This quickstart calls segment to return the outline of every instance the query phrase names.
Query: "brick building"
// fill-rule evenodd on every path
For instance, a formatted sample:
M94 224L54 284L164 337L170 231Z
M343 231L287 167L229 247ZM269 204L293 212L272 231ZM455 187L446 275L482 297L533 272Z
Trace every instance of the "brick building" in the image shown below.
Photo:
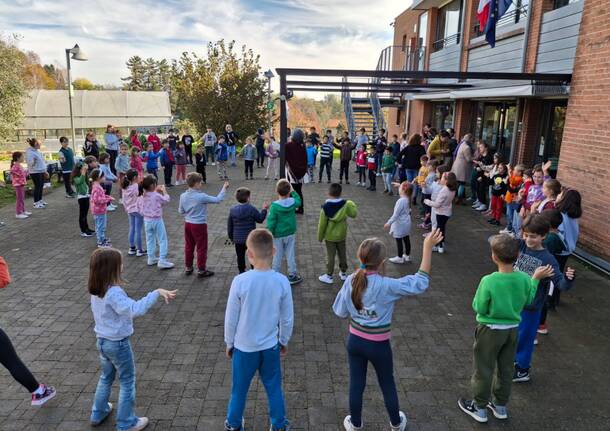
M417 133L426 122L438 129L454 128L459 136L471 132L478 139L482 139L513 164L520 162L530 165L548 160L553 162L552 170L563 184L577 189L582 193L584 213L581 223L580 245L602 259L610 260L610 224L606 209L610 204L607 192L610 187L610 177L606 169L610 146L609 140L603 137L610 122L610 5L607 0L516 0L498 23L496 31L496 47L490 48L478 26L476 15L478 0L414 0L411 6L395 19L392 70L426 70L435 71L552 73L573 74L570 85L559 82L551 86L527 81L461 81L473 86L460 89L403 94L400 107L388 109L388 129L390 134Z

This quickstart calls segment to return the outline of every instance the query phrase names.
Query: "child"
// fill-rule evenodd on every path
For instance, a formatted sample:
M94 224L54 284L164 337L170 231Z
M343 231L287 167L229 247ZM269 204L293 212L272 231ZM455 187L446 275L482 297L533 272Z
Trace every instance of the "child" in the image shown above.
M28 171L20 165L25 161L24 153L16 151L12 153L12 157L10 170L12 185L15 191L16 197L16 219L23 219L28 218L31 213L25 210L25 186L27 182Z
M575 250L579 234L579 225L578 220L582 216L581 197L580 193L574 189L565 189L558 195L556 203L556 207L561 213L563 220L557 231L563 236L566 247L566 250L559 255L558 264L563 272L568 258ZM557 301L560 299L557 296Z
M72 173L72 181L75 186L77 195L77 199L79 206L79 225L81 233L80 232L81 237L90 237L96 232L89 228L87 218L90 205L90 192L87 172L88 168L87 163L77 162Z
M436 169L435 181L431 184L431 195L430 200L435 201L443 187L441 184L441 180L445 172L449 172L450 168L446 165L439 165ZM437 228L436 209L433 207L431 207L430 218L427 227L425 222L418 226L421 228L427 229L431 228L433 230ZM423 236L427 236L426 232ZM424 202L425 205L425 199Z
M288 267L288 279L291 284L297 284L302 281L302 277L298 274L295 256L295 235L297 227L295 210L302 205L302 201L300 197L292 188L291 184L287 180L283 179L277 182L276 189L279 198L271 204L267 221L267 227L274 237L273 241L276 252L273 258L273 271L280 272L283 259L285 254Z
M439 230L441 231L443 238L439 243L437 247L433 250L441 254L444 253L444 245L446 229L446 225L452 214L452 205L457 189L457 180L455 174L452 172L446 172L441 176L440 185L443 186L435 200L428 199L424 200L425 204L435 208L436 218L436 222Z
M363 144L358 151L357 149L356 158L356 165L359 177L359 180L356 185L364 187L366 186L366 173L367 155L365 150L365 146Z
M210 126L206 126L206 133L203 135L202 140L204 144L205 152L205 160L211 160L212 167L215 163L215 154L217 139L215 134L212 130Z
M268 157L267 168L265 177L266 181L269 177L269 172L271 168L274 175L274 180L277 180L279 177L279 166L280 146L275 140L272 135L267 146L266 153L267 159Z
M428 175L429 171L429 165L428 167L429 160L428 156L424 155L420 157L420 167L418 171L418 175L414 179L412 183L414 185L413 200L414 206L417 202L418 195L425 184L425 181ZM426 206L422 205L422 215L426 214L425 213L425 207ZM422 203L425 198L422 197ZM439 162L438 160L435 161Z
M340 150L340 179L339 184L342 184L343 176L345 176L346 184L349 184L349 163L352 157L352 153L353 147L348 135L347 132L344 132L344 136L341 140L339 145L333 143L334 147Z
M545 181L544 174L542 168L538 166L534 168L532 176L532 181L528 188L525 191L524 201L521 210L521 217L523 221L533 210L532 206L537 202L544 200L543 187L544 179Z
M164 182L166 187L173 187L172 181L173 167L175 163L174 153L170 147L170 142L168 139L164 139L162 142L163 147L159 154L159 157L161 165L164 169Z
M377 158L375 152L376 152L375 148L371 147L370 151L366 159L370 186L366 190L372 191L376 191L376 168Z
M157 179L151 175L147 175L142 182L143 194L138 200L138 213L143 215L147 246L147 252L148 258L146 263L150 266L156 265L160 269L170 269L174 267L173 263L167 261L168 242L167 235L162 215L162 207L170 201L170 197L167 193L165 187L157 185ZM159 247L159 257L157 257L157 243Z
M40 406L56 396L56 391L53 387L38 383L38 382L16 353L12 343L7 334L0 328L0 357L2 365L9 371L13 378L31 393L31 406ZM4 258L0 256L0 289L5 288L11 281L8 266Z
M285 276L271 269L274 252L273 237L267 229L255 229L247 237L247 255L255 270L246 272L235 277L232 282L226 308L224 334L227 356L232 362L232 388L224 430L229 431L244 430L243 414L251 381L258 370L268 396L271 427L271 431L286 431L289 426L286 416L284 396L282 389L282 374L280 357L286 355L287 345L291 336L294 321L291 288Z
M110 155L106 153L101 153L99 159L99 168L103 175L104 180L102 181L101 185L107 195L111 195L112 188L112 184L118 180L116 176L112 171L110 165ZM108 211L115 211L117 207L111 202L108 205Z
M225 141L225 138L222 134L218 139L218 145L216 150L217 170L218 175L220 180L228 180L227 171L228 151L228 147Z
M522 226L523 240L519 240L520 246L520 254L514 265L515 269L525 272L531 275L537 267L551 265L553 269L553 275L542 279L539 283L535 298L521 313L521 321L519 325L518 345L515 357L515 367L513 382L525 382L530 380L530 366L537 330L539 326L542 308L548 294L551 281L555 289L568 290L571 286L571 281L574 276L574 270L568 266L564 276L561 272L556 260L549 251L544 248L543 241L549 231L549 223L539 214L532 214L526 218Z
M117 374L120 382L119 402L116 421L118 430L140 431L148 425L147 417L137 417L134 412L136 383L136 373L133 353L130 342L130 337L134 332L133 319L143 315L161 298L167 303L175 298L177 290L156 289L137 301L132 300L121 287L122 257L120 251L112 249L95 250L91 256L88 289L90 296L91 308L95 323L94 329L97 339L96 343L102 370L95 394L90 419L91 426L98 426L107 419L113 408L109 400L112 384Z
M128 239L130 248L128 252L129 255L135 255L138 257L144 256L146 253L142 246L142 231L144 222L142 216L139 212L139 208L138 202L142 193L138 179L138 172L130 168L126 173L121 184L122 188L122 203L128 216L129 226L129 230Z
M189 188L185 192L181 194L178 212L185 217L184 229L185 241L185 272L188 276L193 273L193 264L195 248L197 252L198 277L212 277L215 273L206 268L208 239L207 218L207 204L210 203L216 204L221 202L229 185L226 181L221 190L216 197L208 195L200 190L202 185L202 176L195 172L191 172L187 177L187 184Z
M256 158L256 149L250 136L248 136L245 141L245 144L241 150L240 154L244 159L244 166L245 178L246 180L250 179L253 180L253 168L254 162ZM249 178L247 177L249 173Z
M147 173L153 175L158 180L158 166L159 152L154 151L154 147L152 143L147 144L147 151L145 155L146 167Z
M519 205L518 211L515 212L512 221L514 234L516 238L521 238L521 227L523 220L521 215L524 211L524 204L530 188L533 183L533 169L525 169L523 175L523 183L517 194L514 199L514 202L518 203Z
M111 247L110 241L106 236L107 216L108 204L115 199L111 195L106 194L102 186L105 176L104 172L99 169L95 169L91 172L90 179L92 184L90 200L92 213L94 217L96 230L97 243L98 247L103 248Z
M554 179L546 179L543 184L542 190L544 197L542 201L537 202L532 205L532 211L537 213L541 213L546 210L555 208L555 202L558 196L561 192L561 184L558 180Z
M332 141L329 141L328 135L324 138L324 142L320 145L319 154L320 158L319 175L319 183L321 183L324 170L326 169L327 178L327 182L331 184L331 181L333 154L334 149Z
M75 193L71 186L71 182L70 179L72 171L74 167L74 153L72 149L68 147L69 143L69 139L63 136L59 139L61 147L58 153L58 156L61 167L62 173L62 177L64 184L67 199L76 197Z
M428 173L424 180L422 187L421 185L422 197L422 201L424 212L424 218L423 222L420 226L425 229L429 229L431 226L431 216L432 208L423 202L427 199L432 199L432 194L437 177L437 173L436 172L439 165L439 160L428 160Z
M514 271L513 266L519 255L519 241L506 234L499 234L490 239L492 261L497 265L498 271L482 277L472 303L472 307L476 313L477 327L475 331L475 340L473 348L474 358L474 372L471 379L471 387L474 399L458 399L459 408L478 422L482 423L487 422L487 407L491 410L496 418L504 420L508 418L506 406L509 400L512 381L514 355L517 347L518 327L524 307L534 299L539 281L552 275L552 268L548 265L535 268L532 278L524 272ZM494 380L494 371L497 367L497 374ZM490 396L493 388L493 402Z
M200 144L197 148L195 156L196 166L196 172L200 174L202 177L203 184L206 184L207 181L205 168L207 164L207 156L204 152L204 146Z
M186 183L186 166L188 162L187 152L184 144L181 140L177 145L177 148L174 155L175 159L176 169L176 185L181 185Z
M393 195L392 186L392 182L396 159L393 155L391 146L387 146L384 152L382 162L381 171L383 176L384 186L384 194Z
M143 177L143 167L141 153L139 149L135 147L134 146L131 150L130 162L129 164L130 168L136 170L138 174L138 180L141 181Z
M115 169L118 175L119 184L122 184L124 179L125 175L130 168L130 157L128 153L128 148L127 144L121 144L119 148L119 154L115 162Z
M400 198L396 202L393 213L384 226L384 230L389 230L396 242L398 252L396 256L389 259L390 263L401 264L411 261L410 256L411 246L410 242L411 220L411 211L410 204L413 192L413 187L407 180L399 185L399 194ZM404 242L404 251L403 249Z
M491 217L487 222L493 225L499 226L503 211L503 198L506 194L507 190L507 178L508 174L506 165L500 163L496 169L496 173L491 178L491 202L490 206L491 212Z
M232 206L228 218L228 237L234 243L237 257L238 270L240 274L246 271L245 257L247 248L247 238L250 232L256 229L256 223L262 223L265 219L270 205L266 202L263 205L263 209L259 212L254 206L250 204L250 190L246 188L239 188L236 192L235 197L239 204Z
M342 188L340 184L334 183L329 186L328 198L322 206L320 213L317 233L319 242L325 241L327 253L327 266L326 271L323 275L319 276L319 281L328 284L332 284L333 280L332 276L334 271L335 263L335 255L338 254L339 258L339 277L343 282L347 277L346 239L348 226L347 221L348 217L356 218L358 210L356 204L350 200L341 199Z
M186 130L184 135L182 136L181 141L183 145L185 150L185 154L188 164L193 164L192 152L193 142L195 141L193 136L189 132L189 130ZM186 174L184 174L182 180L184 184L185 182ZM180 146L177 147L180 148Z
M344 426L347 431L355 431L362 428L363 423L361 415L363 393L365 388L368 361L374 366L390 419L392 431L406 430L407 419L404 413L400 411L397 393L393 375L393 361L390 340L392 315L395 302L403 296L421 294L428 288L432 249L442 238L440 231L435 230L424 241L421 265L417 273L397 279L381 276L386 255L385 244L377 238L365 239L358 248L359 269L347 278L336 298L333 307L335 314L342 318L350 317L350 323L347 350L350 370L349 397L350 414L344 420Z
M308 137L305 141L306 145L307 161L307 173L312 183L314 182L314 169L317 153L317 148L313 144L311 139Z
M523 184L523 174L525 169L523 165L519 164L512 169L508 165L508 171L509 175L507 181L507 190L503 200L506 202L506 212L507 226L500 233L514 234L513 220L519 209L520 204L518 201L517 196Z

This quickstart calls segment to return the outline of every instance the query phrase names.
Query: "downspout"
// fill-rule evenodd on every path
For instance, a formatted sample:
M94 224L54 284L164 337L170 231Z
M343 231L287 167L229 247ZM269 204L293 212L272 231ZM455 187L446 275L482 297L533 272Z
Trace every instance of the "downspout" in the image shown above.
M532 4L528 2L527 18L526 25L524 31L524 38L522 50L522 57L521 72L523 73L525 72L528 47L529 37L529 30L531 25L532 15Z

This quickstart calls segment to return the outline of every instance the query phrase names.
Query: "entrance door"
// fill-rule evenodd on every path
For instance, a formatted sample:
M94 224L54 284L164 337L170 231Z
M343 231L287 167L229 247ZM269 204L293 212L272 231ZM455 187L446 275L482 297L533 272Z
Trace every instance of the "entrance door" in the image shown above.
M551 176L555 177L557 170L565 121L567 108L567 100L546 101L543 107L542 123L542 128L535 159L535 163L543 163L549 160L552 162L551 169Z
M484 140L494 152L497 152L503 155L503 159L507 162L510 155L510 150L512 142L516 115L516 106L515 102L479 102L476 135L480 139Z

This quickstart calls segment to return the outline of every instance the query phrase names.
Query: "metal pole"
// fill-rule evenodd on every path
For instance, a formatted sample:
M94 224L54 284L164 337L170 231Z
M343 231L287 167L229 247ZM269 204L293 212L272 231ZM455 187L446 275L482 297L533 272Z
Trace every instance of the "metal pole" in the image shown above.
M280 82L280 178L285 178L286 176L285 172L286 152L286 145L288 137L287 134L287 102L286 98L287 94L286 74L279 74Z
M67 72L68 84L69 107L70 117L72 144L74 155L76 155L75 134L73 111L72 95L73 91L71 79L71 72L70 53L71 49L66 49Z
M272 135L272 109L269 109L269 105L271 102L272 95L271 94L271 77L268 77L268 134L270 138Z

